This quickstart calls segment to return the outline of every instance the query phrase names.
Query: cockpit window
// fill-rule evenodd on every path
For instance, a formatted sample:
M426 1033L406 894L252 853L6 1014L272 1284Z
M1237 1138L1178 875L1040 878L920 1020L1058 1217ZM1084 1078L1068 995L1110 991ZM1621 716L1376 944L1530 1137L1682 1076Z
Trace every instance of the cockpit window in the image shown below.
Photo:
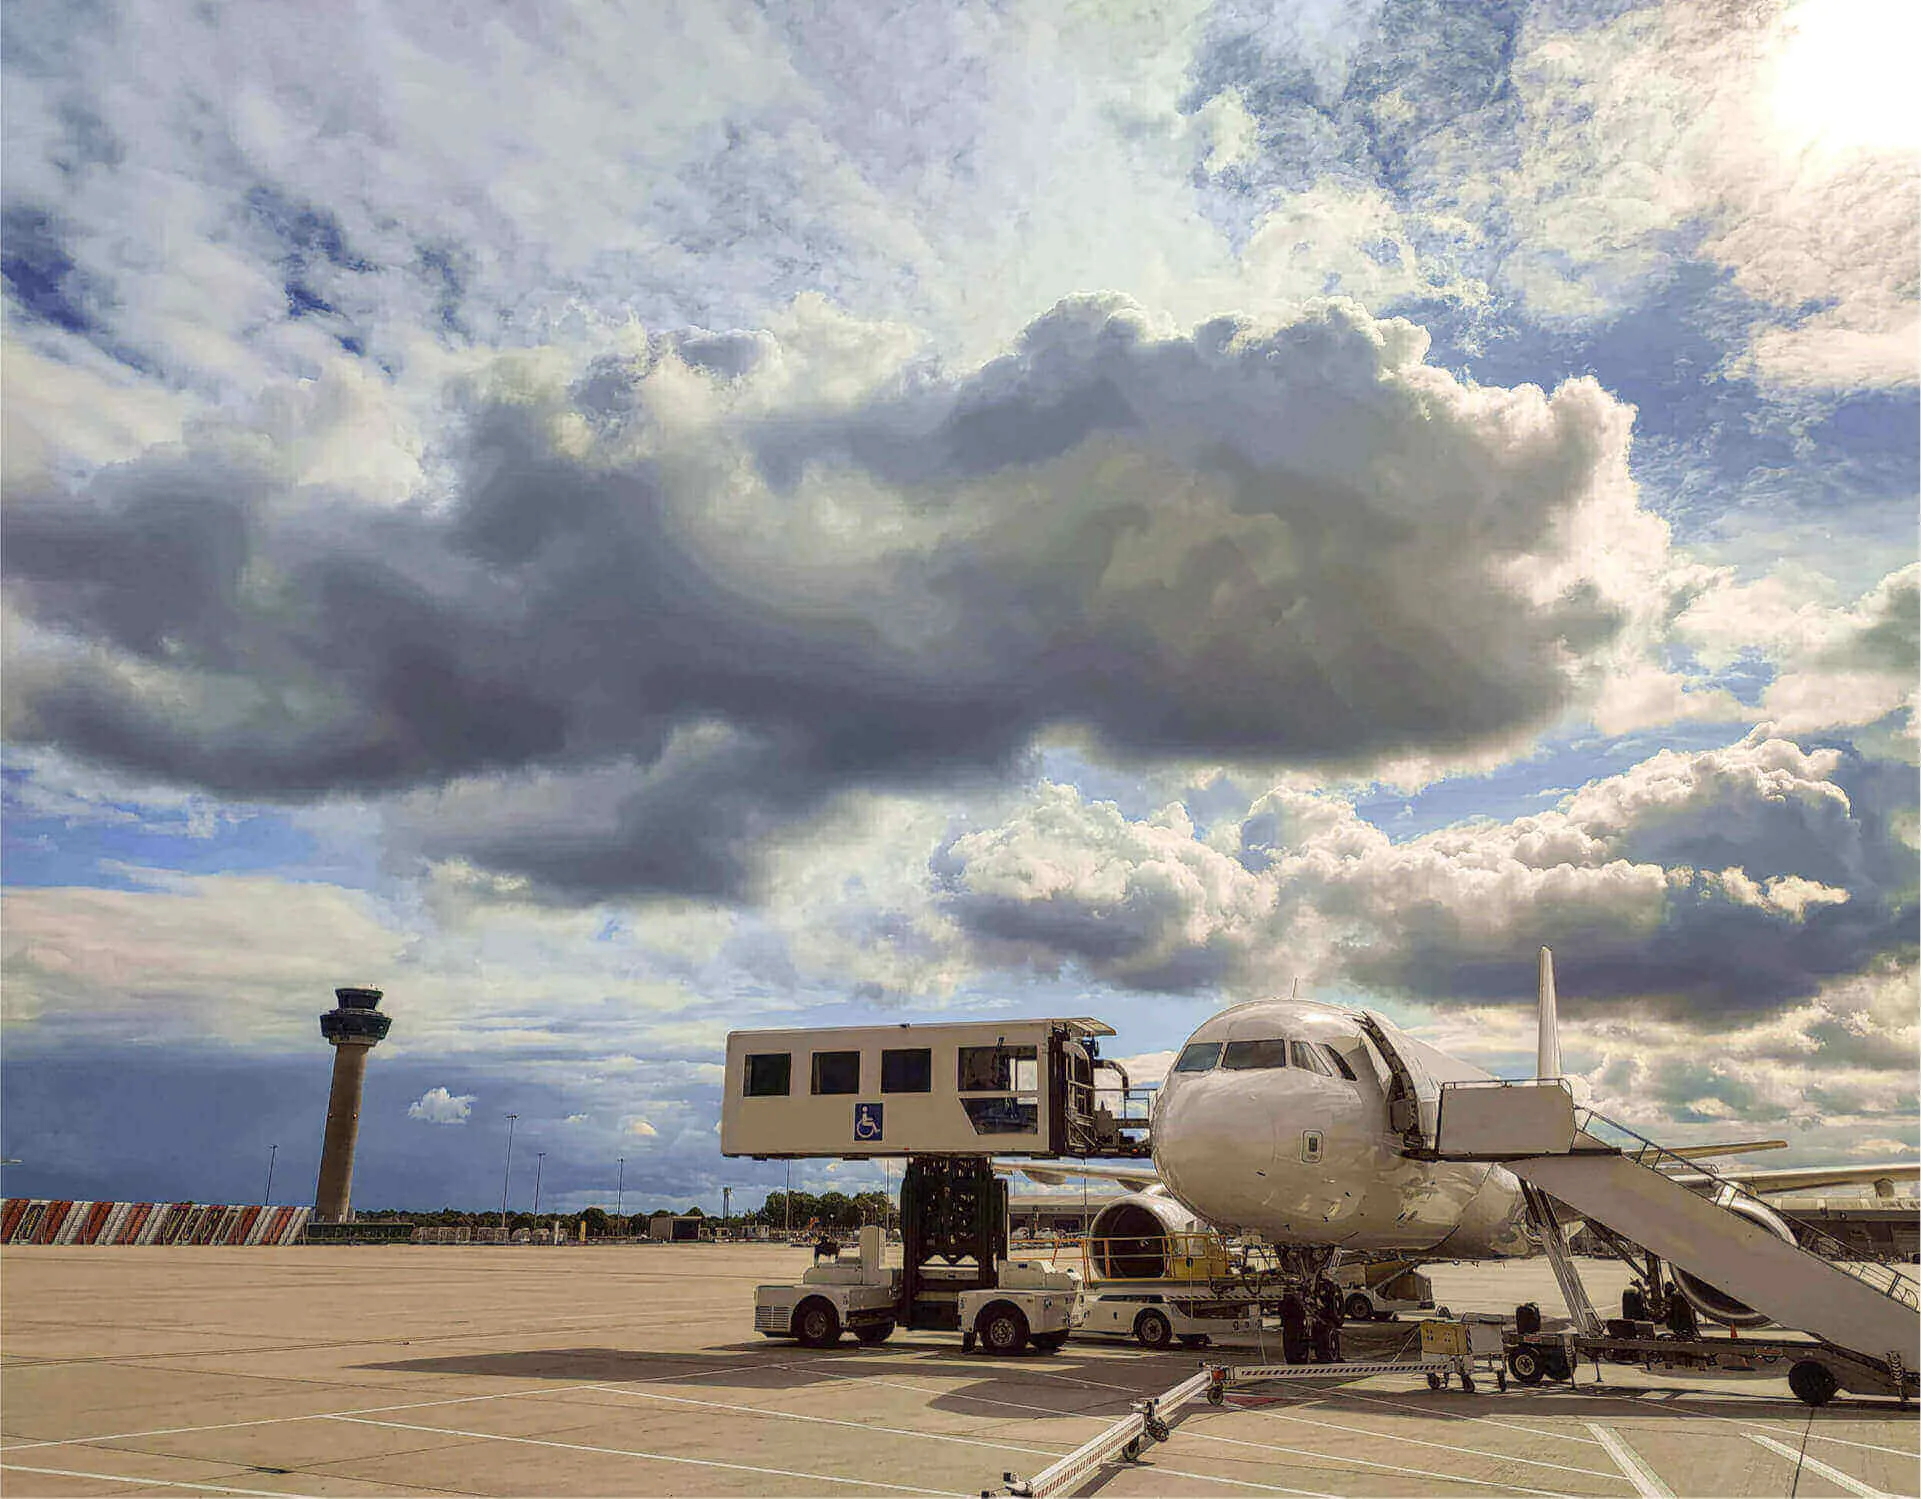
M1250 1040L1226 1043L1221 1065L1226 1069L1245 1070L1281 1068L1288 1065L1287 1041L1281 1040Z
M1214 1068L1222 1049L1221 1043L1195 1042L1185 1047L1180 1056L1174 1070L1178 1072L1202 1072Z
M1357 1081L1356 1074L1341 1053L1329 1043L1321 1043L1321 1049L1327 1056L1341 1076L1351 1081Z
M1328 1076L1333 1076L1333 1070L1315 1046L1305 1041L1295 1040L1291 1042L1293 1066Z

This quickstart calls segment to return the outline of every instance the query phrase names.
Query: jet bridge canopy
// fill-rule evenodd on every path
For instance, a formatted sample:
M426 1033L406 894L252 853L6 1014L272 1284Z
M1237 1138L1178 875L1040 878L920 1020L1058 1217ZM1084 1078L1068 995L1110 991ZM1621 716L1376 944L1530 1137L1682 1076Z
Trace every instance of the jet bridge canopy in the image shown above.
M1146 1152L1140 1121L1128 1119L1126 1076L1098 1055L1099 1039L1114 1032L1097 1019L1072 1017L731 1032L728 1038L721 1130L723 1154L730 1156L863 1158L945 1154L1050 1157L1138 1155Z

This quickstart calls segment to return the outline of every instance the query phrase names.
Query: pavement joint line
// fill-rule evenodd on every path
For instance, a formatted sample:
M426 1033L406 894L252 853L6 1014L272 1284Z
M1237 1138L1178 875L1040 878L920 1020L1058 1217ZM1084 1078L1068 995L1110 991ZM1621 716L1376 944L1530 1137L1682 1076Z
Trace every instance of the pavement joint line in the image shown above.
M1378 1463L1365 1459L1215 1435L1183 1426L1181 1433L1201 1440L1287 1454L1312 1460L1316 1463L1336 1469L1361 1467L1409 1476L1436 1479L1444 1482L1505 1490L1556 1499L1575 1499L1559 1491L1539 1489L1398 1465Z
M1320 1491L1305 1491L1228 1477L1165 1467L1158 1463L1145 1463L1138 1464L1143 1470L1159 1474L1298 1496L1302 1499L1342 1499L1342 1496L1327 1494Z
M1083 1410L1065 1410L1048 1407L1038 1407L946 1390L930 1390L924 1387L867 1376L830 1375L831 1378L870 1383L879 1387L896 1389L917 1394L998 1406L1030 1412L1038 1411L1047 1416L1108 1421L1109 1417L1094 1414L1098 1407L1123 1403L1118 1399L1102 1400L1094 1407Z
M1621 1475L1537 1459L1438 1442L1391 1433L1385 1433L1268 1410L1257 1410L1250 1413L1281 1421L1291 1421L1378 1440L1402 1442L1501 1461L1519 1463L1589 1476L1620 1480Z
M929 1490L903 1484L853 1478L666 1454L630 1449L621 1449L493 1433L462 1431L403 1423L374 1421L358 1417L332 1416L320 1418L389 1429L401 1429L604 1455L624 1456L649 1461L793 1478L809 1481L936 1496L942 1499L971 1499L965 1495L955 1495L951 1491ZM273 1499L286 1499L281 1494Z
M648 1391L634 1391L602 1386L612 1392L668 1403L810 1423L834 1425L872 1433L904 1436L919 1440L939 1441L1058 1458L1066 1453L1050 1448L1026 1446L977 1437L882 1426L868 1423L739 1404L695 1400L690 1398L663 1395Z
M1748 1432L1749 1439L1864 1499L1892 1499L1886 1493L1786 1444L1754 1432Z
M258 1497L258 1499L289 1499L289 1495L298 1491L267 1491L223 1486L207 1482L188 1483L144 1477L122 1477L118 1475L62 1470L7 1463L0 1463L0 1470L110 1482L145 1488L157 1487L186 1489L203 1493L207 1492Z
M1545 1430L1511 1421L1456 1412L1425 1409L1418 1405L1370 1392L1341 1389L1334 1389L1324 1398L1362 1401L1383 1405L1428 1417L1488 1424L1537 1436L1554 1438L1589 1445L1596 1445L1593 1439L1568 1432Z
M280 1424L338 1416L369 1415L543 1395L560 1395L574 1390L606 1388L601 1382L594 1381L571 1385L550 1383L529 1389L351 1409L337 1412L315 1412L231 1422L25 1442L6 1442L0 1438L0 1457L16 1452L51 1447L80 1445ZM657 1376L637 1383L667 1382L680 1377L693 1378L730 1371L711 1369L683 1376L676 1374ZM809 1360L750 1366L756 1369L779 1369L805 1366Z
M1675 1499L1673 1490L1666 1485L1643 1457L1638 1453L1615 1431L1598 1423L1586 1422L1585 1424L1633 1484L1642 1499Z

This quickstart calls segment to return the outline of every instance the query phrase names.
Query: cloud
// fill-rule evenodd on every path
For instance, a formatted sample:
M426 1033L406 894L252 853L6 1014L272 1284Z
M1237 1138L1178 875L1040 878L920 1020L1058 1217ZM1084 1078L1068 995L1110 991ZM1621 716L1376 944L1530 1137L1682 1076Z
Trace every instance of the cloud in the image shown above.
M1914 1154L1921 1151L1921 1146L1913 1142L1881 1137L1873 1137L1856 1141L1849 1149L1850 1155L1867 1156Z
M658 1136L659 1132L654 1125L644 1118L637 1118L629 1121L625 1127L625 1133L632 1136L644 1138L654 1138Z
M566 1116L563 1122L570 1125L582 1124L588 1122L591 1116L586 1113L571 1113Z
M468 1122L476 1095L453 1095L442 1085L429 1090L407 1107L410 1118L438 1125L459 1125Z
M31 625L18 638L6 682L9 733L151 777L249 798L308 799L328 792L398 797L392 823L433 858L460 860L575 900L635 890L731 895L750 883L756 849L848 788L951 784L1002 771L1051 726L1088 733L1116 754L1251 753L1318 762L1508 743L1592 695L1625 661L1641 661L1669 604L1665 526L1640 508L1625 468L1629 413L1588 380L1534 390L1467 386L1423 363L1425 337L1343 301L1266 324L1223 318L1182 337L1115 297L1074 299L1030 325L1014 352L960 379L903 370L879 347L836 360L881 358L882 385L825 405L794 385L795 371L824 358L819 324L765 346L752 371L719 376L690 367L671 342L572 388L503 365L470 404L444 504L375 505L285 476L236 441L153 455L97 475L77 491L24 494L5 511L10 595Z
M1075 966L1112 983L1148 990L1272 993L1288 972L1416 997L1517 1001L1532 996L1535 948L1554 946L1568 985L1604 1001L1645 1001L1698 1012L1750 1013L1813 994L1880 955L1912 954L1916 905L1912 849L1903 831L1915 801L1910 771L1835 747L1805 749L1764 729L1722 749L1685 754L1669 750L1563 797L1555 809L1502 822L1472 820L1396 843L1339 795L1281 785L1201 838L1178 803L1142 821L1065 786L1046 784L1026 809L997 826L955 836L934 860L943 906L990 962Z

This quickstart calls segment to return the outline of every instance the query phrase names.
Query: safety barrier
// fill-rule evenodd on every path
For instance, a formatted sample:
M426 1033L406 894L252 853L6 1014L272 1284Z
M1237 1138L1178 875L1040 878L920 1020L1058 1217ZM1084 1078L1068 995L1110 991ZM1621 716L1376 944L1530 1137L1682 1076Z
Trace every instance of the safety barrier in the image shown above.
M283 1206L91 1201L9 1198L0 1201L0 1245L150 1245L277 1246L298 1242L308 1224L311 1208Z

